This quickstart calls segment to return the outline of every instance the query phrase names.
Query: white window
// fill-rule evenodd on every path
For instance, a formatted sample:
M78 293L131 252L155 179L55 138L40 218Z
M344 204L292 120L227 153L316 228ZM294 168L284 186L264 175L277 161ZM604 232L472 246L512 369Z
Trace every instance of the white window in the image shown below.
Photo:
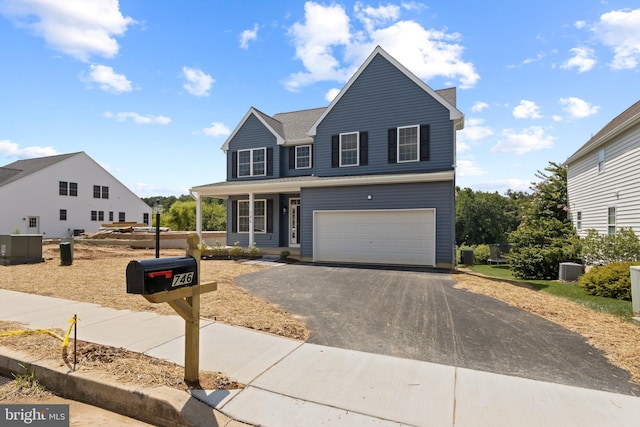
M419 160L419 126L398 127L398 142L397 146L398 154L397 152L398 163L405 162L414 162Z
M306 169L311 168L311 145L306 145L302 146L295 146L295 169Z
M582 213L580 210L576 215L576 226L577 230L581 230L582 222Z
M237 172L237 177L258 176L264 176L266 173L266 148L256 148L258 149L240 150L238 151Z
M615 235L616 233L616 207L609 207L608 210L608 235Z
M355 166L359 165L359 133L357 132L350 133L340 134L340 167L347 166Z
M600 173L604 172L605 168L605 151L604 149L600 149L598 152L598 172Z
M254 200L254 232L259 233L266 233L266 217L267 213L266 207L267 205L266 200ZM238 233L249 233L249 200L242 200L238 202Z

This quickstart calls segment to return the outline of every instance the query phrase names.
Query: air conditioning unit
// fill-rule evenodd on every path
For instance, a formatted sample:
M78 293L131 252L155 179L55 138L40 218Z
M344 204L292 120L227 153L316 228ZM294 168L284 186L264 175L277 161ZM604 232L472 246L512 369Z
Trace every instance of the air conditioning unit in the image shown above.
M584 269L583 265L575 263L565 262L567 263L560 263L559 274L559 280L566 282L576 282L583 273Z

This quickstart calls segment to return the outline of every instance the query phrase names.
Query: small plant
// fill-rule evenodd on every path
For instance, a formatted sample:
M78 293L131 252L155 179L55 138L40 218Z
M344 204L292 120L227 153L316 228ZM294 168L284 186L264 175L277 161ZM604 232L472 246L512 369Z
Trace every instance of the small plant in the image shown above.
M257 247L255 243L254 243L248 247L247 250L247 254L250 256L255 257L259 255L260 251Z
M631 286L630 267L634 265L639 265L640 263L636 262L613 262L603 266L595 266L588 272L583 275L579 280L579 285L588 293L592 295L612 298L624 300L631 300Z
M233 257L238 257L242 255L243 253L243 249L238 241L236 241L233 246L229 250L229 255Z
M31 365L27 364L18 365L24 369L24 373L19 375L13 374L14 379L20 393L30 395L39 393L44 391L46 389L39 382L35 375L35 372Z
M280 259L282 260L286 260L290 256L290 252L286 250L284 250L280 252Z
M474 253L474 264L487 264L488 261L490 257L490 250L489 246L485 244L480 244L482 245L478 245L473 249Z
M19 227L16 227L12 232L11 234L21 234L21 231Z

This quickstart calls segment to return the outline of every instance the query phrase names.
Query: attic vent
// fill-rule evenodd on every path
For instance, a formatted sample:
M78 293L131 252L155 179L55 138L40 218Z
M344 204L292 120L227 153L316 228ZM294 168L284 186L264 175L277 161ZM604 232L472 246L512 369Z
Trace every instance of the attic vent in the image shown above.
M579 277L583 274L583 267L581 264L573 263L560 263L559 276L559 281L569 282L573 282L577 281Z

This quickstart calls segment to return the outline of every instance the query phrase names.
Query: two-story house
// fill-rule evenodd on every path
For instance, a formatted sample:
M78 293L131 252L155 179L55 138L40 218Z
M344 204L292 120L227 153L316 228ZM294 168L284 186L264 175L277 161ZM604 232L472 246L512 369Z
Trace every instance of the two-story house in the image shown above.
M367 263L430 266L448 268L454 264L454 240L455 147L456 131L463 128L464 116L455 106L455 88L435 91L378 46L327 107L269 115L251 107L222 147L227 156L227 181L193 187L190 192L198 200L203 196L227 199L227 244L254 245L260 248L299 248L301 259L317 262Z
M149 224L151 208L143 201L84 152L71 153L16 161L0 168L0 198L2 202L0 212L0 234L41 234L46 238L57 238L73 236L81 231L88 232L97 232L103 223L120 222L140 222Z
M602 234L615 234L618 229L631 227L640 237L640 101L638 101L608 123L564 162L567 168L567 188L571 219L579 235L584 236L590 228Z

